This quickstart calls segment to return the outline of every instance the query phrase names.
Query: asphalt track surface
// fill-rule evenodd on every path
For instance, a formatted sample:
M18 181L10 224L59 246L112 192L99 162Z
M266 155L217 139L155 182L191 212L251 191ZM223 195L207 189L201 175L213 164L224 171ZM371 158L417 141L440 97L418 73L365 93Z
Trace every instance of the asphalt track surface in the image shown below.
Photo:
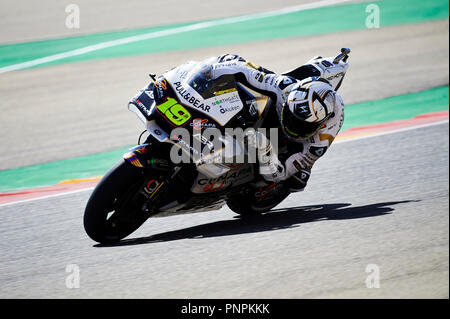
M272 212L250 221L241 220L226 207L218 211L149 219L140 229L116 246L99 247L84 234L82 223L83 210L90 191L2 207L0 211L2 229L0 272L1 298L18 298L448 298L449 263L448 164L448 123L397 133L336 144L327 156L318 162L307 190L302 193L292 194ZM77 264L80 270L80 289L66 289L67 264ZM366 266L376 264L380 271L380 288L366 288Z
M89 191L0 207L1 240L0 279L0 298L433 298L449 298L448 165L448 123L424 128L336 144L316 165L308 188L305 192L292 195L274 211L252 221L243 221L225 207L219 211L151 219L120 246L99 247L84 234L82 218ZM8 73L0 77L1 112L0 125L1 146L5 151L0 154L0 169L12 168L120 148L135 143L142 126L135 115L126 110L126 101L148 82L147 72L160 73L189 59L198 59L227 52L236 52L255 62L279 72L295 67L316 55L332 56L342 47L352 47L349 70L341 90L347 104L412 92L448 84L448 24L447 20L299 38L276 40L176 52L74 63ZM68 30L52 25L66 2L43 2L42 11L49 15L44 19L33 18L33 7L14 1L9 12L2 11L3 23L8 26L11 17L16 16L17 26L2 34L0 42L23 41L67 35ZM192 19L180 14L164 24L266 11L296 4L288 0L268 3L258 9L250 2L231 1L230 11L218 11L206 17L192 11ZM142 26L139 17L116 24L118 14L126 13L128 9L115 7L96 24L84 19L85 33ZM66 267L69 263L80 266L80 289L66 289ZM378 265L380 270L380 289L366 288L366 267L371 264ZM136 11L137 1L130 0L127 7L139 15L146 11ZM21 19L34 22L33 28L19 28ZM100 0L90 14L95 17L102 8ZM175 1L165 1L169 8L176 8ZM155 18L154 25L163 24Z

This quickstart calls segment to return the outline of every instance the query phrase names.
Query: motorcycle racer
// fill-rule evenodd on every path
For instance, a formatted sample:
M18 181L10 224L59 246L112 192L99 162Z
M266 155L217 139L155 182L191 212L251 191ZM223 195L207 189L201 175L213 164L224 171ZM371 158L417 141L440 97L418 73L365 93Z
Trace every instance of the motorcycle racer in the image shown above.
M275 104L277 123L273 124L281 128L287 147L287 152L278 155L272 150L266 136L254 135L253 143L270 146L258 148L259 173L268 182L284 182L291 192L302 191L307 184L313 165L329 148L342 126L344 118L344 104L339 94L335 91L339 86L348 67L346 63L331 64L330 59L315 57L299 68L285 75L280 75L248 61L236 54L226 54L218 57L211 67L212 78L217 78L223 75L230 74L234 75L237 81L243 83L258 92L268 96L275 100Z

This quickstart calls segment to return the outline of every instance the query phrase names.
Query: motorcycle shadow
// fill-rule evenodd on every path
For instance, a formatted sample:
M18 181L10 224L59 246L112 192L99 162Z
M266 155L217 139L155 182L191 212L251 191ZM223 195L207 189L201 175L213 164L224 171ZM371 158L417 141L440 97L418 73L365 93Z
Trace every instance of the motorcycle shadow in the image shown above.
M98 244L93 247L105 247L135 245L163 242L185 239L216 237L258 232L277 230L296 227L301 224L326 220L341 220L374 217L389 214L395 210L391 206L403 203L413 202L410 200L398 201L379 203L362 206L353 206L349 203L343 203L305 206L272 210L261 215L250 217L235 216L233 220L223 220L182 229L157 234L146 237L126 239L116 243L108 244Z

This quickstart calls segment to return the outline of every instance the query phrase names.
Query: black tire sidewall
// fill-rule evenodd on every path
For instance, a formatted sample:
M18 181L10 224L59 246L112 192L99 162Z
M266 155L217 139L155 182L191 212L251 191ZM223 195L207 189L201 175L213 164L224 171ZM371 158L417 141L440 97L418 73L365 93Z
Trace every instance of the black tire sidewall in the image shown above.
M114 201L118 198L136 183L140 181L144 177L143 170L134 166L122 159L115 164L104 176L96 186L87 203L84 215L84 228L89 237L95 241L103 243L120 240L122 238L109 238L106 233L106 222L107 216Z

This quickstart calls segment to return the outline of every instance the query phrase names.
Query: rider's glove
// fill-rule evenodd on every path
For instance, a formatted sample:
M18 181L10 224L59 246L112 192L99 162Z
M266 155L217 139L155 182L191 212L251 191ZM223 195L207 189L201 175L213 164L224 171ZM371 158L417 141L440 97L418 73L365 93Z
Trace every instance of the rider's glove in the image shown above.
M334 57L323 58L319 56L315 57L307 62L307 65L315 67L320 73L320 77L324 78L329 81L335 91L338 89L343 78L349 66L346 62L340 61L337 64L333 63Z

